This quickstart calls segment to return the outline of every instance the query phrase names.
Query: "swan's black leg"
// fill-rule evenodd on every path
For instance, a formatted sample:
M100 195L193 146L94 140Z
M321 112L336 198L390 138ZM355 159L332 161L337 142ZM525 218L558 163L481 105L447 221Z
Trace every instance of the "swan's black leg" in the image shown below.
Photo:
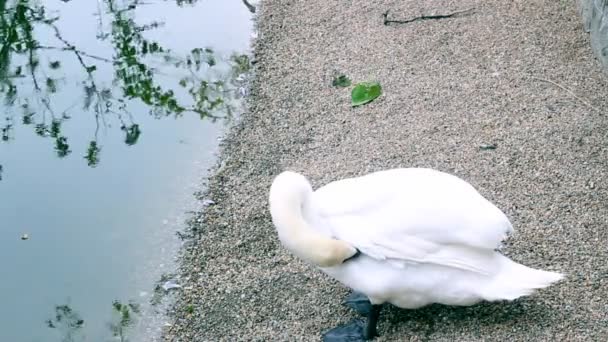
M377 323L383 305L370 305L371 307L367 315L367 323L359 319L356 319L345 325L339 326L326 332L323 336L323 342L362 342L370 340L377 336Z
M381 310L382 310L382 305L372 305L371 309L367 316L367 323L365 331L365 336L366 340L371 340L377 336L379 336L377 333L377 324Z
M371 309L372 309L372 305L368 298L364 294L354 291L349 295L347 296L343 304L353 309L362 315L367 316Z

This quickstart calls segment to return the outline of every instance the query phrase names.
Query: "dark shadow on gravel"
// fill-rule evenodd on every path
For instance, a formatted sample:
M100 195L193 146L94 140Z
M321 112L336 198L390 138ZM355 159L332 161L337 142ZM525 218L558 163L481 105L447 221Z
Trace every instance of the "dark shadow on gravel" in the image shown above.
M419 337L430 337L433 333L458 327L458 330L469 331L477 330L481 327L490 328L494 326L516 325L525 330L527 326L538 325L549 325L548 318L556 320L554 309L539 300L530 297L508 302L485 302L467 307L458 307L435 304L415 310L401 309L392 305L388 305L383 312L380 325L382 333L393 329L406 330Z

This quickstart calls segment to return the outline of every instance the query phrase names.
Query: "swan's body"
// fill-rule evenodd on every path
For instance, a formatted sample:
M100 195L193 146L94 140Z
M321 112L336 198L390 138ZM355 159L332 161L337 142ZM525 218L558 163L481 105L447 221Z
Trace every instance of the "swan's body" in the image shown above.
M351 288L366 295L373 304L391 303L399 307L413 309L433 303L452 305L471 305L483 300L511 300L531 293L536 289L545 287L562 278L562 274L532 269L512 261L496 251L513 227L503 212L483 197L469 184L460 178L430 169L410 168L382 171L359 177L333 182L314 191L305 177L293 172L284 172L275 178L270 191L270 211L282 244L295 255L320 267L322 271Z

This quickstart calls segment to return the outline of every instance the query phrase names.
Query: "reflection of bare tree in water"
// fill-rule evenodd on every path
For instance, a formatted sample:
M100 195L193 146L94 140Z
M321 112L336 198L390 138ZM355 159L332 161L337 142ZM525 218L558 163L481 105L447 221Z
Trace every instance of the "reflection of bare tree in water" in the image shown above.
M58 331L62 339L61 342L77 342L86 340L82 330L85 325L85 320L67 303L62 305L56 305L53 316L45 321L47 327ZM125 303L116 300L112 302L112 311L113 315L112 319L107 325L109 331L114 339L121 342L129 342L128 333L135 323L136 316L140 314L140 308L138 304L132 301Z
M210 75L217 63L217 57L212 49L194 48L187 56L177 56L156 42L144 38L143 32L158 28L162 23L155 22L145 25L138 25L133 18L133 12L139 4L138 0L119 6L112 0L98 0L99 31L96 38L102 40L110 39L114 50L113 59L92 55L80 49L64 38L57 23L60 18L49 16L44 6L25 0L17 0L9 4L5 1L0 0L0 92L4 98L4 117L0 124L1 141L12 141L14 128L17 123L33 126L37 135L50 138L54 141L56 154L61 158L71 154L69 142L61 127L81 101L83 109L93 113L96 125L85 156L88 165L94 167L99 163L100 146L98 142L98 133L101 127L108 127L109 120L117 120L124 135L125 144L132 145L138 142L142 130L128 110L130 101L137 100L148 106L155 117L180 116L186 113L195 113L202 118L214 120L231 116L234 110L233 100L238 94L239 81L238 76L248 70L249 62L247 56L233 56L229 62L232 71L217 74L210 79ZM54 108L52 98L62 91L58 84L62 64L70 61L68 55L81 67L84 78L82 82L83 96L67 108L60 110ZM181 78L176 89L164 89L156 79L158 72L148 65L153 61L176 70L185 70L188 76ZM96 82L97 67L96 63L110 63L114 70L114 80L110 86L103 86ZM51 31L58 44L54 46L40 44L34 35L35 28ZM62 60L53 60L43 64L45 51L59 51L69 54ZM188 92L192 100L189 105L177 100L176 92L180 88ZM104 32L104 17L111 26L110 32ZM195 0L177 0L178 4L193 3ZM32 90L31 95L23 93L28 89Z
M78 313L71 308L67 303L63 305L56 305L53 317L45 321L48 328L60 330L62 338L62 342L74 342L83 340L82 331L85 322Z

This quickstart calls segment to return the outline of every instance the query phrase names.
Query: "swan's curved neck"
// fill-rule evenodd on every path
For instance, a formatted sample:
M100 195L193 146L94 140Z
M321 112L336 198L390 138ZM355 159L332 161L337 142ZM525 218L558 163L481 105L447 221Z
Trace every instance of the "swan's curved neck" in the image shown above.
M312 229L304 216L303 208L311 204L313 191L311 185L305 177L296 173L287 171L276 177L271 187L269 197L270 211L273 223L277 230L280 240L284 247L297 256L320 267L328 267L338 265L356 253L356 249L343 241L333 239L319 233Z

